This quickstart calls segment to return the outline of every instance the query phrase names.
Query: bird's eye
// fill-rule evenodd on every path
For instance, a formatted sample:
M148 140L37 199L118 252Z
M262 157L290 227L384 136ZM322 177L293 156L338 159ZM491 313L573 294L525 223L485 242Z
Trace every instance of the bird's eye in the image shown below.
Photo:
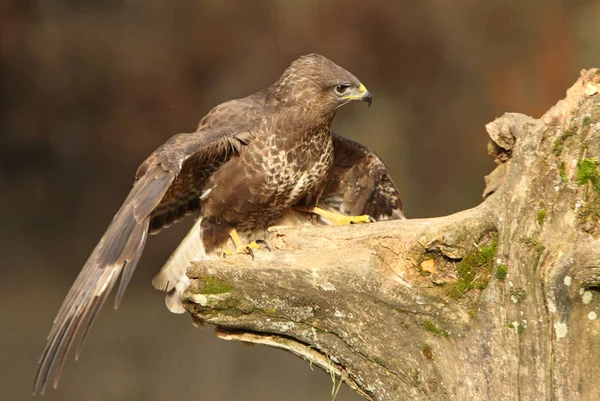
M350 86L341 84L335 87L335 91L339 94L343 94L348 88Z

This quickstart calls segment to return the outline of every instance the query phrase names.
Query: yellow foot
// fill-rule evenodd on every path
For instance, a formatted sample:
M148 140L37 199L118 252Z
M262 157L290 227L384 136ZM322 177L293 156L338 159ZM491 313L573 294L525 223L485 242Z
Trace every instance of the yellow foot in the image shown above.
M349 216L339 213L329 211L317 206L306 211L321 216L330 221L335 225L342 225L355 224L375 222L374 218L368 215L354 216Z
M270 253L271 247L265 240L259 239L245 245L241 243L239 236L234 228L230 233L230 237L235 247L235 251L227 250L224 251L223 256L238 254L249 254L254 261L254 249L258 249L264 246Z

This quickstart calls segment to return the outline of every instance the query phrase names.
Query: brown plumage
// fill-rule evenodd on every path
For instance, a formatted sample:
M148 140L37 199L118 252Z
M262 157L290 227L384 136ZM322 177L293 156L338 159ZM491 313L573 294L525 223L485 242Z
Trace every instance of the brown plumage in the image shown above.
M40 360L33 392L43 392L49 380L56 387L67 354L74 345L77 359L86 336L104 302L121 276L114 307L118 306L143 250L148 233L155 233L190 214L198 217L197 223L178 249L172 258L180 266L175 269L168 263L154 281L155 286L172 292L172 310L181 311L178 295L187 281L180 268L189 262L186 257L201 257L213 254L227 244L232 228L249 239L279 220L286 211L295 206L315 206L321 198L323 206L357 214L368 213L380 219L402 218L401 203L397 191L381 161L369 150L329 131L337 108L353 100L371 101L370 95L356 77L322 56L311 54L294 61L277 82L266 89L242 99L230 101L217 106L201 120L196 132L176 135L150 155L138 170L133 188L74 282L56 317ZM192 254L186 244L195 242Z
M381 159L369 149L362 145L336 134L332 133L334 152L334 160L327 186L319 202L322 205L339 211L347 215L358 215L367 214L379 221L384 220L404 219L402 201L397 189Z

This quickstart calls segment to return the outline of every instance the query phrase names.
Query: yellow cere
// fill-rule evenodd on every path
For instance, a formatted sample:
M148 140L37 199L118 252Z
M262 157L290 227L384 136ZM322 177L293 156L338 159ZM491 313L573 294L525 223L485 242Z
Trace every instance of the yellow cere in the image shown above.
M359 88L360 93L358 94L347 95L342 98L344 99L360 99L365 92L366 94L367 90L366 88L362 83Z

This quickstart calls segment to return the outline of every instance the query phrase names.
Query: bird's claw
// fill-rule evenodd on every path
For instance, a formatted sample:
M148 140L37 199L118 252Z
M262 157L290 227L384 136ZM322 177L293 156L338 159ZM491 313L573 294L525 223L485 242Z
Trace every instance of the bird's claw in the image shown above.
M258 239L246 245L241 245L237 246L235 251L226 250L223 254L223 258L229 255L238 254L247 254L251 256L252 260L255 258L254 249L260 249L263 245L271 253L272 249L268 242L262 239Z
M314 208L308 210L308 212L313 213L320 216L329 221L334 225L344 225L377 222L372 216L366 215L360 215L354 216L350 215L346 215L337 211L333 211L325 209L319 206L312 207Z
M255 243L263 245L270 253L273 250L267 241L262 239L259 239L255 241Z
M249 245L247 246L246 247L246 253L248 253L251 257L253 261L254 259L254 253L251 247Z
M369 215L362 215L358 216L348 216L340 217L338 221L334 223L336 224L352 224L371 223L376 222L376 219Z

